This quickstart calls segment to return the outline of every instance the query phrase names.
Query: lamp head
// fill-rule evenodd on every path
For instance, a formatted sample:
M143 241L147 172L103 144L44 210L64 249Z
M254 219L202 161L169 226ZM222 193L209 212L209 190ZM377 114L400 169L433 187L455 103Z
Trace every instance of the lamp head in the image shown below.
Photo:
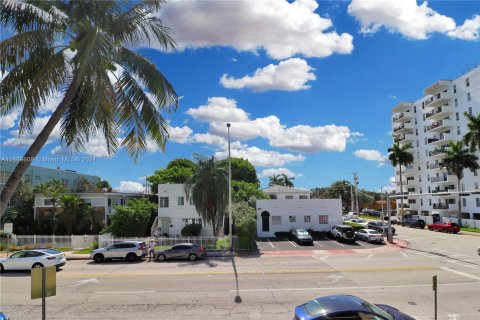
M230 127L230 123L228 123L226 125L228 129Z

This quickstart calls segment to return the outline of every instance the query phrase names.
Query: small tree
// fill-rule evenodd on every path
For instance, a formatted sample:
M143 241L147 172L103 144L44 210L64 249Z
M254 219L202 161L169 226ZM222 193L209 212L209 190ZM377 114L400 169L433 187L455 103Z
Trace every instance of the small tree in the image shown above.
M146 198L141 198L130 200L127 206L114 206L116 212L112 217L112 222L106 231L111 233L117 237L124 237L145 236L150 232L148 224L152 210L156 210L156 205L152 203Z
M56 228L55 228L57 223L56 220L60 210L59 206L60 202L60 198L68 191L66 187L58 180L53 180L48 182L39 184L34 187L34 193L40 193L44 195L51 203L53 207L53 225L52 223L53 228L52 233L55 234Z
M251 207L248 203L244 202L241 202L232 204L232 208L234 219L235 232L238 240L237 249L246 249L251 250L256 248L255 242L256 230L256 213L255 209Z
M391 163L394 167L399 166L400 190L401 194L400 201L401 205L400 210L400 216L403 221L403 192L402 169L402 165L405 166L412 164L414 160L413 154L411 154L408 150L411 146L407 145L400 146L399 142L395 142L392 147L388 149L388 153L389 153L388 157Z

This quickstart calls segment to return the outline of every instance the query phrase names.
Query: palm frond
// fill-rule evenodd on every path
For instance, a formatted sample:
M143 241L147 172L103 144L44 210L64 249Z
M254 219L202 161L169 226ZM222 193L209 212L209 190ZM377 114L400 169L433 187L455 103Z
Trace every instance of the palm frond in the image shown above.
M0 2L0 21L6 26L10 26L18 33L39 29L49 29L63 26L65 22L65 16L59 13L49 2L41 1L4 0Z

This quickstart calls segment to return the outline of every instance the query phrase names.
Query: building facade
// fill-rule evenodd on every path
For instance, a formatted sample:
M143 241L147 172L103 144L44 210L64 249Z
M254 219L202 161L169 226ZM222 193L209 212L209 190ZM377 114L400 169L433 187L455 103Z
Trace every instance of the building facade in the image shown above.
M213 237L213 232L212 225L202 220L197 211L191 197L187 198L184 189L184 184L158 184L158 220L159 233L163 235L174 236L181 236L181 231L187 224L200 224L202 227L200 235L207 237Z
M301 228L307 230L309 229L317 231L329 231L333 225L342 224L342 204L341 199L310 199L310 190L297 189L281 186L272 186L262 190L272 198L268 200L256 200L257 222L257 237L273 237L276 232L287 232L293 229Z
M425 89L423 97L414 102L402 102L393 107L392 124L394 138L402 145L407 145L414 158L413 164L402 168L403 191L407 198L403 200L404 204L403 212L429 217L433 215L452 218L458 217L458 192L468 192L462 199L462 207L461 218L471 220L470 226L474 224L476 220L480 220L480 193L474 193L480 190L480 172L472 172L466 168L464 172L464 177L461 181L461 190L457 190L457 180L455 176L450 174L440 164L444 156L444 150L450 141L460 141L468 131L467 122L464 112L474 115L480 113L480 67L478 67L454 80L439 80ZM397 165L395 169L396 185L396 192L400 195L400 173ZM397 200L397 207L400 212L400 200ZM480 157L478 150L475 154Z

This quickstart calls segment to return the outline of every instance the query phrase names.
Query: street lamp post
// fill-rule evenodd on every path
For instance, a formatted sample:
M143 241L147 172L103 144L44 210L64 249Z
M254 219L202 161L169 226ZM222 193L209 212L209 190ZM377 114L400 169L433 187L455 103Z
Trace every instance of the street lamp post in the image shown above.
M229 235L230 249L234 248L233 247L232 226L232 204L231 183L231 163L230 142L230 122L225 125L227 126L228 142L228 194L229 200L228 198L229 203L228 207L229 215Z

